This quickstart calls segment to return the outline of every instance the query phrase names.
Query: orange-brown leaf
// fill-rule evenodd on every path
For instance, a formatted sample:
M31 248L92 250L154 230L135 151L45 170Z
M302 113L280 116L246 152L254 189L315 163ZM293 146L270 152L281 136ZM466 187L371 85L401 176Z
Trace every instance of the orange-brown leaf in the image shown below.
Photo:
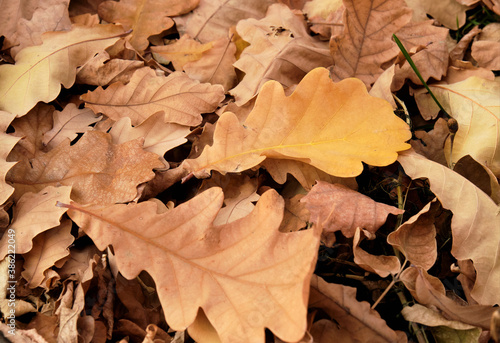
M221 207L223 199L221 188L213 187L185 203L162 214L157 214L157 204L149 201L133 204L102 207L84 207L74 204L70 206L70 216L93 240L100 249L105 249L109 244L113 246L119 271L128 279L134 278L144 269L154 278L167 323L175 330L182 330L194 322L200 306L217 331L222 342L262 342L264 338L264 327L268 328L283 340L294 341L300 339L306 330L307 298L309 281L314 267L319 241L317 232L310 230L286 234L278 232L283 213L283 201L275 191L268 191L262 195L253 212L246 217L226 225L213 227L212 223Z

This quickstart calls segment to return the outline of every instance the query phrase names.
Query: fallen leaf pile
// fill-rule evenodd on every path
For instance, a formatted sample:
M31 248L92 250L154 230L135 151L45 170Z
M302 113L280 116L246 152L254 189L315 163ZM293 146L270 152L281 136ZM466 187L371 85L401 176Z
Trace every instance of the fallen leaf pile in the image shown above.
M330 0L118 0L20 0L2 3L0 18L1 55L0 66L0 341L44 343L68 342L221 343L308 342L498 342L500 331L500 127L500 6L496 1ZM393 34L401 41L414 63L413 68L397 46ZM414 68L428 85L424 87Z

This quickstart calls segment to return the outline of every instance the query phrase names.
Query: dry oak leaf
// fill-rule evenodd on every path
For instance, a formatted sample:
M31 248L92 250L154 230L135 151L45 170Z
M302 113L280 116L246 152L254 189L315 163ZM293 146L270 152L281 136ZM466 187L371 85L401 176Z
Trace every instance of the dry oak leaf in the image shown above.
M99 5L98 9L99 17L108 22L117 23L122 24L126 30L131 29L130 43L134 48L140 52L144 51L149 45L148 37L152 35L159 34L173 26L174 22L170 17L187 13L197 7L199 0L188 0L184 1L168 0L122 0L118 2L114 1L105 1Z
M158 111L164 111L166 121L188 126L195 126L200 124L202 120L201 113L209 113L215 110L220 102L224 99L224 89L218 85L201 84L197 81L191 79L185 74L181 72L175 72L166 77L162 75L158 76L152 68L146 67L135 71L129 83L125 85L119 82L113 84L105 89L98 87L95 91L84 94L80 98L86 102L85 106L93 109L96 113L100 112L116 121L123 117L129 117L134 126L139 124Z
M306 329L307 300L310 278L314 268L319 241L318 231L310 230L285 234L278 231L283 215L283 200L275 191L271 190L263 194L251 214L230 224L213 227L212 223L222 205L223 200L222 189L213 187L185 203L162 214L157 214L157 205L149 201L134 204L103 207L82 207L76 204L69 205L70 216L92 239L101 251L111 244L114 249L118 268L123 276L128 279L134 278L143 270L147 271L155 281L159 298L168 324L174 330L183 330L194 321L200 306L216 330L222 342L264 342L264 328L268 328L285 341L296 341L302 337Z
M128 83L131 77L136 70L144 67L144 62L140 61L115 58L111 58L108 52L102 51L96 55L81 67L77 70L76 81L77 83L90 85L103 86L117 82Z
M453 212L453 217L451 222L453 241L451 253L458 260L472 260L477 274L476 280L471 295L479 304L491 305L500 303L500 260L494 257L500 253L500 213L498 205L482 191L469 181L451 170L437 163L431 161L412 151L401 153L397 160L403 167L406 173L413 179L425 177L429 179L431 189L440 201L443 207Z
M21 274L27 282L28 287L33 288L40 286L46 277L45 272L60 260L70 255L68 247L72 244L75 238L71 234L72 222L67 219L62 221L58 227L53 228L38 235L33 240L33 248L27 253L23 255L24 262L23 266L23 270Z
M428 14L438 21L439 23L452 30L456 30L464 25L466 21L466 12L469 8L468 6L458 3L461 1L453 0L443 0L439 1L427 0L420 0L418 1L412 2L414 6Z
M49 186L37 193L25 193L19 200L14 208L13 220L9 228L15 231L15 235L16 254L23 254L28 252L32 249L33 245L32 241L35 236L49 229L59 225L61 216L65 213L67 209L56 207L56 201L66 202L70 200L71 187L65 186L57 187ZM9 236L6 230L0 241L0 256L2 260L6 256L9 249Z
M472 44L471 53L472 57L476 60L479 66L482 67L493 70L500 70L500 56L498 52L500 51L500 23L490 23L484 27L477 40Z
M330 48L334 63L332 70L332 78L336 81L351 77L359 78L368 86L375 82L379 75L383 72L382 65L395 57L399 51L398 47L392 40L392 34L396 32L409 22L411 18L411 10L406 7L403 0L345 0L344 25L344 35L332 37L330 41Z
M314 274L311 281L311 287L309 301L309 307L323 309L338 325L339 330L335 340L341 342L351 342L356 343L367 342L378 343L407 342L406 335L401 332L397 332L388 327L386 323L375 310L371 309L369 303L364 301L360 302L356 300L356 288L335 284L328 283Z
M167 65L167 64L172 63L176 71L182 71L184 66L186 63L198 60L202 57L203 52L211 49L213 45L212 41L203 45L198 41L191 39L188 34L181 36L178 40L171 44L160 46L152 46L151 49L153 56L159 63Z
M446 296L445 289L440 280L434 276L430 275L425 271L419 267L409 267L401 273L400 278L411 293L419 303L433 309L437 309L445 318L480 327L489 330L490 318L497 308L486 305L470 305L466 306Z
M415 136L417 139L410 141L413 149L418 153L434 161L447 166L447 163L444 152L444 147L446 139L449 137L450 133L446 120L442 118L439 118L434 124L434 129L428 132L421 130L415 130Z
M5 177L8 172L17 162L7 162L7 157L11 151L21 138L22 137L16 137L10 134L5 133L11 122L15 117L15 115L4 111L0 111L0 205L5 203L14 191L13 187L5 182Z
M260 20L252 19L242 20L237 24L236 29L239 35L250 44L243 52L234 66L246 73L241 82L229 92L235 97L236 105L241 106L253 98L259 91L265 82L270 80L279 81L286 89L296 84L310 71L316 67L328 67L333 63L326 43L317 40L309 35L306 22L302 16L298 16L283 4L275 4L270 6L265 18Z
M376 255L370 254L359 246L360 242L364 239L365 235L361 229L357 227L353 241L353 247L354 263L369 272L375 273L381 277L384 278L390 275L397 275L401 270L401 264L397 256Z
M54 111L53 116L53 126L51 130L43 133L43 137L42 144L50 149L54 148L68 138L72 141L78 136L78 133L83 133L92 129L93 129L90 125L100 120L103 116L96 116L91 109L79 109L74 103L70 103L61 111Z
M451 141L447 140L444 149L445 155L448 162L453 165L463 156L470 155L478 162L487 166L496 176L500 177L500 99L500 76L491 81L475 77L471 77L463 81L452 84L434 84L429 87L443 107L458 122L459 127L454 139L452 155L450 159L450 147ZM423 97L430 98L429 94L425 92L420 92ZM421 97L416 97L417 104L421 101Z
M264 17L268 7L276 1L272 0L255 0L251 1L243 0L200 0L199 6L190 13L182 17L175 18L178 30L182 34L187 34L200 42L205 43L222 38L227 37L229 28L235 25L241 20L249 18L255 18L259 19Z
M305 197L301 199L306 205L311 214L310 221L322 227L324 234L340 230L345 237L353 237L358 227L366 230L373 235L385 222L389 213L396 215L404 213L404 210L381 203L376 202L370 198L349 188L340 184L330 184L319 180L318 182Z
M306 162L327 173L342 177L358 176L363 167L361 161L374 165L386 165L391 163L397 158L397 151L408 149L408 144L403 143L411 137L407 124L393 114L391 106L383 100L369 96L364 85L359 80L353 79L345 80L336 84L332 82L326 69L317 68L306 75L291 96L286 97L282 86L277 81L269 81L263 87L258 97L254 108L242 126L232 112L224 112L216 124L213 145L205 148L197 159L183 161L183 167L198 177L210 176L210 170L216 170L224 174L228 172L238 172L255 166L262 162L266 157L295 160Z
M189 127L173 123L164 122L164 113L161 111L154 114L148 118L138 126L132 127L130 118L126 117L122 118L114 123L109 133L111 135L114 144L121 144L135 139L144 138L143 149L146 151L152 152L162 157L168 151L188 141L185 137L190 133Z
M30 191L38 191L50 185L73 185L72 199L81 203L111 203L132 201L137 195L137 185L151 180L154 176L153 168L160 168L165 167L156 154L144 151L142 147L142 139L130 141L120 145L112 144L110 135L102 132L94 131L88 131L75 145L70 146L68 139L49 152L40 154L33 160L24 159L11 169L7 176L7 180L13 184L16 190L13 196L17 199L24 193Z
M387 242L402 252L411 264L422 267L425 270L429 270L434 264L437 258L436 228L434 224L436 213L439 208L439 203L434 200L429 203L418 213L410 218L395 231L390 233L387 238Z
M115 43L123 32L122 26L112 25L99 25L91 27L75 26L69 31L55 32L48 32L42 35L43 45L28 47L20 51L16 56L16 65L0 65L0 109L13 113L19 116L24 115L40 101L49 102L55 99L59 93L62 85L67 89L73 85L76 75L76 67L82 65L98 52Z
M306 227L307 223L309 220L310 215L309 211L305 208L305 204L299 201L305 194L298 194L290 198L285 198L285 208L284 217L280 226L280 232L294 232Z
M466 330L476 328L474 326L457 321L453 321L445 318L444 316L437 312L419 304L414 304L411 306L407 306L402 309L401 313L407 321L419 323L424 325L433 327L438 326L446 326L458 330Z
M226 38L222 38L212 42L213 46L208 50L203 52L202 57L198 60L189 62L184 65L185 72L193 79L203 82L207 82L213 84L221 84L226 92L230 89L234 87L237 81L237 77L235 69L233 65L236 61L235 52L236 54L236 46L234 42Z

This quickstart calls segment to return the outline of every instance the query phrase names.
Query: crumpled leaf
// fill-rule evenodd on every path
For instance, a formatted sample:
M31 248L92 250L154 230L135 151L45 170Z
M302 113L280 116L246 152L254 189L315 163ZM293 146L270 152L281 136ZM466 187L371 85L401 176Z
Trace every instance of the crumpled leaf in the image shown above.
M166 0L122 0L118 2L114 1L105 1L99 5L98 12L100 17L106 21L109 22L122 24L126 30L131 29L132 33L130 38L130 42L135 49L141 52L145 50L149 44L148 37L155 34L158 34L174 25L173 21L170 17L187 13L197 7L199 0L188 0L184 1Z
M134 125L138 125L158 111L164 111L166 121L188 126L195 126L200 124L202 119L201 114L212 112L224 98L224 91L222 87L217 85L201 84L197 81L192 80L182 72L174 72L167 77L156 75L154 70L147 67L138 70L134 73L129 83L125 85L119 82L115 83L104 89L100 87L93 91L80 96L86 103L86 107L93 109L96 113L101 112L116 121L123 117L129 117Z
M419 323L428 326L446 326L458 330L465 330L475 328L474 326L457 321L448 320L440 314L426 307L419 304L414 304L411 306L407 306L403 308L401 312L405 319L408 321Z
M241 20L249 18L255 18L259 19L264 17L268 7L276 1L272 0L255 0L251 1L243 0L199 0L199 6L190 13L184 16L175 18L177 27L181 34L187 33L190 37L199 41L205 43L222 38L227 37L228 31L230 27L235 25Z
M303 198L304 194L298 194L289 199L285 198L285 208L284 217L280 226L280 232L294 232L306 227L308 220L309 222L310 213L306 208L304 203L300 202L300 199Z
M403 166L405 173L414 179L424 177L429 179L431 189L440 201L443 207L453 212L453 217L451 222L453 241L451 253L458 260L472 260L477 273L476 281L471 295L479 304L491 305L500 303L500 260L490 257L499 255L500 243L500 213L498 205L482 191L460 175L441 165L431 161L411 151L400 154L397 161Z
M472 56L477 62L480 67L484 67L493 70L500 70L500 56L498 52L500 48L500 23L490 23L483 28L476 41L472 44L471 53Z
M406 335L397 332L388 327L386 323L375 310L371 309L369 303L364 301L359 303L356 299L356 288L335 284L328 283L314 274L311 280L311 288L309 300L309 308L322 308L338 325L339 329L338 338L346 338L345 342L407 342Z
M454 301L446 296L444 288L440 280L418 267L413 267L405 269L400 275L400 278L408 289L419 303L428 306L432 306L449 319L480 327L487 330L489 327L491 315L495 312L495 308L488 305L472 305L464 306Z
M307 31L307 25L303 18L298 16L283 4L276 4L269 7L266 17L260 20L248 19L238 22L236 29L239 35L250 44L243 52L234 66L246 73L242 81L234 88L229 93L235 97L236 105L241 106L253 98L259 91L265 82L271 80L278 81L285 87L290 87L297 83L310 71L316 67L328 67L333 63L326 44L311 37Z
M370 272L375 273L381 277L384 278L390 275L395 275L401 271L401 264L399 260L396 256L386 255L374 255L366 251L359 246L360 242L366 237L362 230L358 227L355 232L353 242L353 248L354 262L362 268Z
M146 151L152 152L162 157L165 153L173 148L187 142L186 136L190 133L189 127L164 121L164 113L161 111L152 115L139 125L135 127L132 127L130 118L126 117L122 118L114 123L109 133L111 135L114 144L121 144L135 139L144 138L143 149Z
M118 268L123 276L129 279L135 278L144 269L154 278L167 323L174 330L183 330L195 320L199 306L203 310L223 342L262 342L264 338L264 327L268 328L284 341L295 341L302 337L306 329L308 285L314 268L319 241L318 233L313 230L284 234L278 231L283 214L283 200L272 190L264 193L251 214L230 224L215 227L211 226L222 204L223 198L221 188L213 187L185 203L162 214L157 214L157 204L149 201L133 204L102 207L82 207L76 204L69 205L69 215L92 239L99 249L105 249L109 245L113 245Z
M344 35L331 37L330 48L334 63L332 70L332 79L336 81L351 77L359 78L369 87L383 71L382 64L392 59L398 54L399 50L396 44L392 39L392 35L409 22L411 18L411 10L406 7L403 0L345 0L344 5L346 9L344 15Z
M444 147L446 139L450 136L449 127L448 129L447 121L442 118L439 118L434 124L434 129L428 132L421 130L415 130L415 134L416 140L411 140L412 148L418 153L428 158L433 161L437 162L446 166L447 163L444 152Z
M59 208L55 206L57 201L68 202L70 198L71 187L66 186L56 187L50 186L37 193L27 193L22 196L17 203L14 209L13 220L9 228L15 231L15 236L16 254L22 254L27 253L32 249L33 243L32 241L34 237L42 232L59 225L61 216L68 210L64 208ZM8 244L9 236L5 233L0 241L0 256L2 260L6 256L9 249Z
M54 111L53 118L54 125L52 129L44 133L42 143L50 149L54 148L60 144L66 139L69 138L71 142L76 138L78 133L82 133L92 129L90 125L100 120L103 116L96 116L91 109L79 109L74 103L70 103L61 111Z
M24 115L40 101L49 102L55 99L60 92L61 84L66 88L71 87L75 81L76 67L81 65L100 51L116 42L123 32L122 27L114 25L97 25L92 27L74 26L71 31L53 32L47 32L42 36L43 44L25 48L16 55L16 65L5 64L0 66L0 109L13 113L19 116Z
M47 153L41 153L34 160L23 159L7 173L7 180L13 184L16 190L13 196L17 199L24 193L31 191L38 191L50 185L73 185L72 199L84 203L96 202L101 203L110 203L132 201L137 195L137 185L148 181L154 177L153 168L163 168L163 163L158 159L158 155L143 150L141 140L133 140L120 145L111 144L111 137L106 133L95 131L89 131L74 145L70 147L68 139Z
M435 19L441 24L452 30L457 30L465 24L466 20L466 11L469 9L468 6L461 4L456 0L444 0L440 1L426 0L420 0L418 1L412 2L420 9L431 16Z
M324 234L334 232L340 230L347 237L353 237L358 227L364 229L373 234L383 225L389 213L396 215L404 213L404 210L381 203L376 202L370 198L362 194L348 188L340 184L330 184L319 180L318 182L305 197L300 200L306 204L306 207L311 213L310 221L322 227Z
M11 196L14 191L13 187L5 182L5 177L8 172L17 162L7 162L7 157L11 151L21 138L22 137L16 137L10 134L5 133L12 120L14 119L15 115L4 111L0 111L0 205L4 203Z
M111 58L108 52L102 51L88 61L82 66L77 69L76 82L78 83L90 85L103 86L116 82L128 83L131 77L136 70L144 67L144 62L140 61L130 60L115 58Z
M21 274L27 281L27 285L31 288L35 288L41 285L45 277L44 273L58 261L70 255L68 247L73 243L74 238L71 234L72 221L66 219L61 222L61 225L39 234L33 240L33 247L28 253L23 255L24 262L23 266L24 270ZM55 207L55 203L51 204Z
M173 43L167 45L157 46L152 46L151 50L155 59L160 63L167 64L171 62L176 71L182 71L185 64L189 62L195 61L200 59L205 51L210 50L213 46L212 42L202 44L198 41L192 39L186 34Z
M436 212L439 208L439 204L435 200L429 203L417 214L413 216L404 223L395 231L390 233L387 238L387 242L401 251L412 264L421 267L425 270L429 270L434 264L437 258L436 228L434 224Z
M242 126L235 115L229 111L222 114L216 125L213 145L205 148L199 158L183 161L183 167L198 177L207 177L211 169L223 173L240 171L256 166L267 157L302 161L333 175L344 177L357 176L363 169L361 161L374 165L386 165L392 163L396 157L396 152L407 149L408 145L403 142L411 137L405 122L393 115L391 106L386 102L368 95L364 86L359 80L351 79L335 84L330 80L327 69L317 68L307 74L290 97L286 97L282 87L278 82L270 81L264 85L258 97L254 108Z
M429 87L443 107L458 123L458 130L454 139L452 155L450 159L450 140L447 140L444 149L447 160L453 165L463 156L470 155L478 162L487 166L498 178L500 174L500 131L500 98L492 95L500 94L500 78L498 77L491 81L475 77L471 77L466 80L449 85L443 84L434 84ZM430 95L425 92L421 92L420 97L416 96L417 104L421 101L421 96L430 99Z

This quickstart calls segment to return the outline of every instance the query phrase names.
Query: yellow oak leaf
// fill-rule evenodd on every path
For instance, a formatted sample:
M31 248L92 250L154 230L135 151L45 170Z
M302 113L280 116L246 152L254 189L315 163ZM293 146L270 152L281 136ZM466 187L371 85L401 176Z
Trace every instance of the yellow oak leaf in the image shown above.
M19 116L23 116L40 101L49 102L55 99L60 92L61 84L66 88L71 87L75 80L77 67L82 65L98 52L115 43L123 33L123 27L114 25L97 25L92 27L74 26L71 31L49 32L42 35L42 45L28 47L20 51L15 57L16 65L5 64L0 66L0 109L13 113Z
M317 68L307 74L290 97L286 97L282 87L277 81L269 81L263 87L257 99L255 106L242 126L234 114L230 112L223 113L216 124L213 145L205 148L200 156L195 159L185 160L182 166L197 177L207 177L213 169L224 174L228 172L237 172L254 167L268 157L276 159L288 159L302 161L335 176L348 177L359 175L363 168L362 161L372 165L381 166L393 163L397 157L397 152L408 149L410 145L404 142L412 137L407 124L393 114L391 105L383 100L369 96L363 83L356 79L349 79L336 83L332 82L326 69Z

